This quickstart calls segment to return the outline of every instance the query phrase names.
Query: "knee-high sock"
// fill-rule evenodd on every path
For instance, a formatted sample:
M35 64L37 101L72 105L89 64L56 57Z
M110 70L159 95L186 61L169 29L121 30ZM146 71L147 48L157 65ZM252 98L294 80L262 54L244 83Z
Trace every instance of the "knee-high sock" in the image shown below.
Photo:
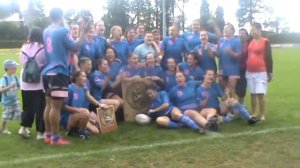
M249 112L245 107L245 106L240 103L236 103L233 107L233 108L238 110L240 114L241 117L247 120L250 120L251 118L251 116Z
M201 128L196 124L198 123L196 123L191 119L187 116L186 115L182 115L179 120L180 122L189 127L195 130Z
M167 127L170 128L181 128L183 126L182 123L178 122L171 121L169 122Z

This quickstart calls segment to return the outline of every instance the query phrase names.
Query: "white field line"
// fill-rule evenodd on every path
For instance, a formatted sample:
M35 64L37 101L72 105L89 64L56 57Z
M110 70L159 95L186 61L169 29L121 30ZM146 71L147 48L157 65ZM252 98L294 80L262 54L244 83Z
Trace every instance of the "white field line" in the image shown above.
M123 147L117 147L109 149L89 150L91 151L81 152L75 152L63 153L46 155L27 158L21 159L16 159L8 161L0 161L0 166L2 166L14 164L18 164L34 162L39 161L56 159L72 157L81 157L93 155L98 154L109 153L113 153L125 151L138 150L145 149L149 149L157 147L167 146L180 145L192 143L208 140L215 139L221 139L238 137L245 136L249 136L262 134L266 134L283 131L287 131L300 129L300 126L295 126L291 127L285 127L273 128L256 131L247 131L239 133L226 134L222 134L216 133L210 134L196 138L190 139L185 139L173 141L165 142L159 142L150 144L140 145L134 145Z

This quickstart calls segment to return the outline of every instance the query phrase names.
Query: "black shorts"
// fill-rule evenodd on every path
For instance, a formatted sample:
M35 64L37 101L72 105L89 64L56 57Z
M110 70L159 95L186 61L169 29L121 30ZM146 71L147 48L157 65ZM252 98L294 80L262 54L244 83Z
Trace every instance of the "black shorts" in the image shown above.
M245 73L241 72L240 75L241 73L239 80L237 82L236 89L236 93L238 97L245 97L246 93L247 84L247 80L245 76Z
M54 75L44 75L43 78L43 84L45 92L45 95L52 98L53 99L64 99L68 97L68 91L69 79L70 81L69 76L68 76L61 74L58 74Z

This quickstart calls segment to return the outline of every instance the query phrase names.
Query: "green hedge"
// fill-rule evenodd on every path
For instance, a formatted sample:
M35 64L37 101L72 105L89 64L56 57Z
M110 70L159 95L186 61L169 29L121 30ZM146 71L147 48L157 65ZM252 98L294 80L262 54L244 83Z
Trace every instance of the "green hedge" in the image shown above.
M21 48L24 42L25 41L15 40L0 40L0 47L1 49L14 48Z

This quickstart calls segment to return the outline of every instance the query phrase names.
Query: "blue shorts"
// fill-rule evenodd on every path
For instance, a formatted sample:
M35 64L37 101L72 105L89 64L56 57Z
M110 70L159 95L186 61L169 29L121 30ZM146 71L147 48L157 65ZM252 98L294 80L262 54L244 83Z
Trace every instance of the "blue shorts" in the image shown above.
M171 108L166 112L162 112L148 113L149 117L154 120L157 120L155 119L162 116L166 116L170 118L171 118L171 113L173 108Z
M239 67L225 67L227 68L223 68L223 76L228 77L237 76L235 77L240 77L240 72Z

